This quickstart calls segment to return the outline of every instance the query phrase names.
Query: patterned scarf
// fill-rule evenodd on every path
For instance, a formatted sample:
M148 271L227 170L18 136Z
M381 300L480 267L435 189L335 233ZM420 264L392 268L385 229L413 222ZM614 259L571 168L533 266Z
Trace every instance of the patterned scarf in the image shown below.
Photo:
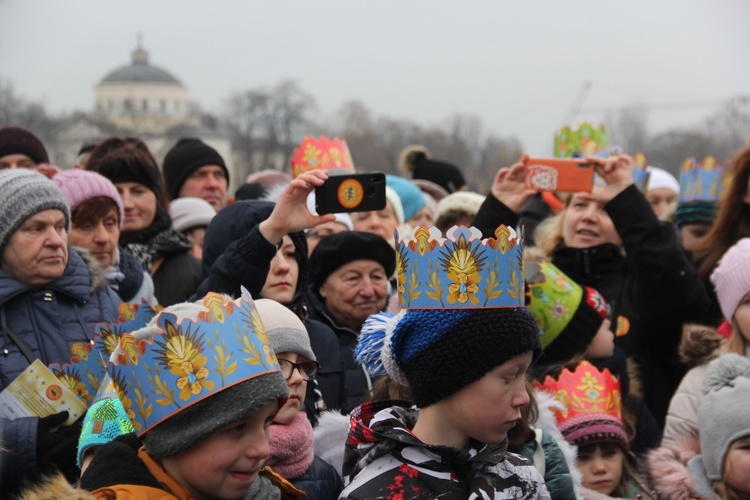
M125 250L137 258L144 270L150 274L152 262L156 258L169 255L182 253L192 248L191 242L185 236L171 228L171 220L168 213L162 210L158 210L151 225L142 231L121 233L120 242Z
M310 467L314 459L313 436L313 429L304 411L300 411L294 421L287 425L271 425L269 434L270 454L265 464L286 479L291 480L303 475Z

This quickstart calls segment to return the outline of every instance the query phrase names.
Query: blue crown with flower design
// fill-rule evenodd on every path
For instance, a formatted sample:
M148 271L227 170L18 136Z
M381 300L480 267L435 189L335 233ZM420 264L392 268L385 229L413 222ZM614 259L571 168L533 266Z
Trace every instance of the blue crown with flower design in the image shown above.
M400 239L397 233L397 281L401 307L405 309L450 309L475 308L524 307L524 284L522 255L523 244L513 228L502 225L495 230L494 237L482 239L482 234L477 228L453 227L446 232L445 238L437 228L416 227L404 239Z
M680 189L679 202L688 202L699 201L716 202L720 201L724 189L725 171L723 167L717 163L714 157L708 156L700 164L693 158L686 159L682 165L680 173Z
M50 370L83 402L88 406L97 400L96 395L106 374L106 365L124 333L128 333L142 328L148 324L161 308L160 306L153 307L145 298L139 304L121 303L118 310L119 314L116 322L96 325L94 338L90 342L76 343L71 346L71 359L69 363L53 363L49 365Z
M108 377L97 398L117 396L121 401L139 436L183 409L241 382L269 373L281 371L259 315L247 290L242 288L242 297L232 302L216 292L207 294L200 303L208 310L200 312L195 320L187 317L178 322L177 316L168 310L162 311L148 327L155 326L145 337L124 334L120 340L119 349L107 367Z

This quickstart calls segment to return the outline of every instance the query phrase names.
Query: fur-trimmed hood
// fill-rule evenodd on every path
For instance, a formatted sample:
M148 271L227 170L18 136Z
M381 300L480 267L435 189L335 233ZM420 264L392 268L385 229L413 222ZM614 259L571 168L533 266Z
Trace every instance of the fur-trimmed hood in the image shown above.
M18 500L46 500L55 499L78 500L93 500L97 498L87 491L75 488L70 485L63 475L57 474L55 475L43 478L35 484L30 486L19 493Z
M69 249L73 249L81 258L88 269L90 280L89 292L93 293L105 286L109 284L108 283L104 270L96 259L92 256L88 250L78 247L69 246Z
M693 324L686 324L683 328L682 337L678 352L682 363L686 365L688 369L705 364L718 356L720 348L725 341L725 337L718 333L716 329L708 326Z

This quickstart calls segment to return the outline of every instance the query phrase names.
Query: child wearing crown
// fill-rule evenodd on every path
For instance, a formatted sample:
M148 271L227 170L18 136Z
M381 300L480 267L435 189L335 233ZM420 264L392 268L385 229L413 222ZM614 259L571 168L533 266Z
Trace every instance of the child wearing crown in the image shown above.
M303 498L303 494L263 465L269 454L268 427L290 394L264 327L249 295L244 289L243 297L235 301L227 296L211 293L198 303L178 304L164 310L145 327L130 334L124 334L107 367L108 377L102 387L100 397L117 397L136 432L124 435L98 449L79 484L97 498L179 499L200 498L238 499L243 498Z
M387 498L515 498L551 498L540 474L525 458L507 452L507 434L520 420L522 407L530 402L525 383L527 370L540 351L538 326L523 303L522 245L512 229L501 226L493 237L484 241L474 228L452 228L444 239L435 229L416 228L405 241L398 241L398 283L402 312L384 323L379 335L371 334L371 342L381 342L380 359L387 374L402 385L409 385L415 405L391 400L364 404L353 410L343 469L346 487L339 498L352 499Z
M556 379L548 376L542 384L537 384L539 390L551 394L564 405L564 409L558 412L557 418L560 429L568 442L578 447L577 466L582 475L583 497L593 499L604 497L629 498L651 498L638 473L636 460L630 450L628 437L623 422L620 383L608 370L600 371L587 361L582 361L573 372L565 368Z

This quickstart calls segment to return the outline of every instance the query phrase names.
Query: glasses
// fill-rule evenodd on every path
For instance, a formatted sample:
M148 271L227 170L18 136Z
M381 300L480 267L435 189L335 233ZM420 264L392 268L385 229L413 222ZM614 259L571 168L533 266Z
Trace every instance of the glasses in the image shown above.
M304 380L307 381L313 380L316 376L319 364L315 361L304 361L300 363L296 363L283 359L278 359L279 364L282 373L286 380L290 379L295 369L297 369Z

